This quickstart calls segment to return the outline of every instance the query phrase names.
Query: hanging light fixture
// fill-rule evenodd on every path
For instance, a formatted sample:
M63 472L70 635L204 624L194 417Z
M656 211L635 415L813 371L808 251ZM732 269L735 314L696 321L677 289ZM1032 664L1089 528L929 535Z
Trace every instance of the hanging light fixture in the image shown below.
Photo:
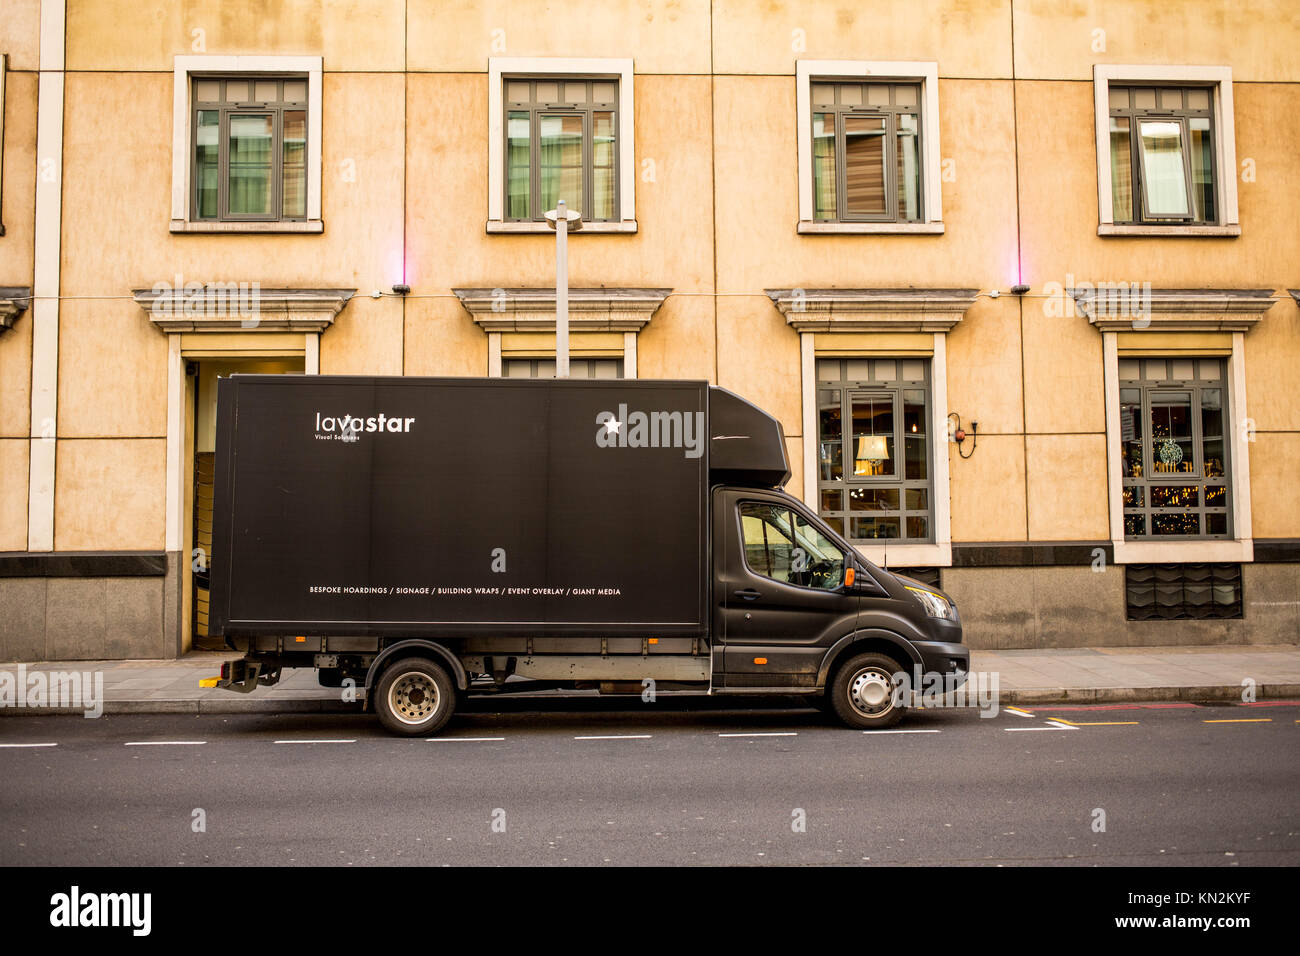
M855 475L868 475L877 474L876 470L882 461L889 458L886 436L873 436L860 436L855 461Z
M868 406L871 410L870 422L871 428L871 435L859 437L855 459L854 474L860 476L878 474L880 463L889 458L886 436L877 436L874 431L875 417L874 411L875 403L873 402Z

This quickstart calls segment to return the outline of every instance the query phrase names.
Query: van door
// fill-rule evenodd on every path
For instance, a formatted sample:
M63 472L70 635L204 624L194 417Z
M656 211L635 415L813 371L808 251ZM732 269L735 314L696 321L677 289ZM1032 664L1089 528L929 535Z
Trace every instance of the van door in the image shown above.
M715 683L723 687L814 687L822 659L834 641L856 627L861 598L858 592L844 586L848 555L823 532L820 523L785 496L744 489L720 489L715 497L715 632L721 645L721 675L715 674Z

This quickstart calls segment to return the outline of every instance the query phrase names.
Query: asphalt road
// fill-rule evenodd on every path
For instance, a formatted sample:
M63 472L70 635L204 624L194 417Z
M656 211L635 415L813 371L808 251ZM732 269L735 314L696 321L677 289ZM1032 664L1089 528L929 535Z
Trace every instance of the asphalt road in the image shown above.
M947 864L1296 866L1300 856L1300 706L1034 707L985 719L970 711L913 712L895 733L844 730L809 708L736 708L735 701L661 699L656 703L603 700L478 702L435 740L393 738L366 715L0 717L0 865L535 864Z

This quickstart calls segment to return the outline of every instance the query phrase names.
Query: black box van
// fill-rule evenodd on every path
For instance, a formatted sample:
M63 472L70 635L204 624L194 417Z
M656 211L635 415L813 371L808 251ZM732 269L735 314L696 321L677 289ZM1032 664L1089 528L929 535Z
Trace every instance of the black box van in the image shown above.
M817 697L853 728L885 727L901 718L910 699L896 692L900 673L938 673L952 687L965 678L969 662L955 605L942 591L875 568L801 502L780 490L790 476L784 435L778 421L729 391L696 381L620 381L261 375L236 375L219 381L210 627L246 656L224 666L219 686L245 691L277 682L284 667L316 667L322 685L356 689L389 730L403 735L431 735L446 724L460 695L542 686L591 687L615 693L688 688L711 694L793 694Z

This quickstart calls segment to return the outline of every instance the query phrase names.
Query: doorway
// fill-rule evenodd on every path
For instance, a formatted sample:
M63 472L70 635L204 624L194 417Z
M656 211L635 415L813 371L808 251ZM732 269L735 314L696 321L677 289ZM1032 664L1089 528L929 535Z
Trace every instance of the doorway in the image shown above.
M205 359L189 363L194 366L195 392L192 474L191 522L192 592L191 596L193 648L199 650L228 650L225 640L209 633L209 573L212 555L213 501L218 379L233 374L300 374L304 372L304 358Z

